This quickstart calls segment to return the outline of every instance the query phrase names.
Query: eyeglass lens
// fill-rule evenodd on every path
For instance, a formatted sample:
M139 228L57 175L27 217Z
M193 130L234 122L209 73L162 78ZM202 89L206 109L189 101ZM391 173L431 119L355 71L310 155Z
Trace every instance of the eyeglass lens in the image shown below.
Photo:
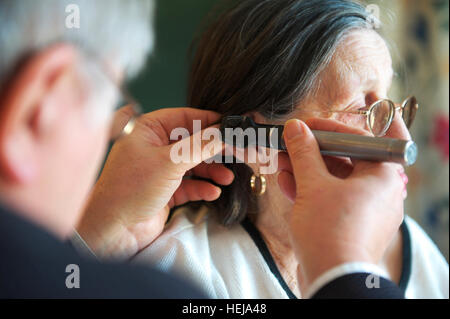
M410 127L415 117L417 110L417 100L415 97L411 97L404 101L404 102L402 106L402 117L408 129Z
M369 120L369 124L373 134L376 136L381 136L387 131L394 116L395 109L395 105L391 101L387 100L382 100L373 105L368 119Z

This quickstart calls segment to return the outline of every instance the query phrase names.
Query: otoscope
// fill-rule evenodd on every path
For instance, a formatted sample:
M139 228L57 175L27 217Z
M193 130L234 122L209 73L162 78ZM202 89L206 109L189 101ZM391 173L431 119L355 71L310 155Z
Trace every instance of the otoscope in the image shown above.
M312 131L317 141L322 155L346 157L357 159L373 161L382 161L399 163L405 166L409 166L415 163L418 151L416 143L411 140L403 140L399 139L375 137L325 131L313 130ZM220 128L223 141L228 144L234 145L238 147L245 148L251 145L259 146L278 149L283 151L287 151L283 136L284 125L272 125L255 123L249 116L226 116L222 119ZM253 129L255 133L255 138L250 138L248 134L245 138L237 138L236 134L245 134L249 128ZM241 141L240 145L236 145L235 141ZM235 130L231 135L229 129ZM237 131L234 129L243 129Z

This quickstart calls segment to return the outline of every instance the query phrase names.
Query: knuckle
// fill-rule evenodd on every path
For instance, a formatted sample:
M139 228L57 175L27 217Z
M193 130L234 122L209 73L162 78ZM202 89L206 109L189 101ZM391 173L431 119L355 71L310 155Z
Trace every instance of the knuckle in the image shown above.
M138 122L142 123L151 133L152 134L157 136L160 141L164 144L168 144L169 143L169 139L168 135L160 121L157 120L153 118L142 118L138 119Z
M306 141L301 137L297 137L290 142L290 153L291 157L298 158L302 157L307 154L310 154L314 152L314 145L313 145L307 141Z

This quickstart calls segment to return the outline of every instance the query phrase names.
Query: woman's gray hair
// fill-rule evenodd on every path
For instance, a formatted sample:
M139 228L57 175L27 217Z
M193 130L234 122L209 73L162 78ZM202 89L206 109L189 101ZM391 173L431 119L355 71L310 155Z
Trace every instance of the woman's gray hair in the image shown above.
M19 61L31 53L36 52L51 44L59 42L67 42L75 45L85 52L93 54L103 60L111 62L124 69L127 77L134 76L144 65L147 55L153 47L152 17L154 4L152 0L110 0L106 1L78 0L41 0L37 1L25 0L0 0L0 85L13 70ZM66 25L66 19L71 13L71 3L79 8L80 18L79 28L72 28Z

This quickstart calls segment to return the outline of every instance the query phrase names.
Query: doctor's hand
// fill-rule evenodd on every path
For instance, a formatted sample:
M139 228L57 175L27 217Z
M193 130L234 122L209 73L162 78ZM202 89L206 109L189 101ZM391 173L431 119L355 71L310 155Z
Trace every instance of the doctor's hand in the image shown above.
M299 120L291 120L286 123L284 135L289 157L286 153L281 153L279 159L280 172L278 182L283 192L294 204L293 210L286 218L290 231L289 236L299 262L298 276L301 280L301 289L304 293L316 278L328 270L343 263L354 262L364 262L378 264L402 223L403 217L403 193L405 186L399 171L399 164L362 161L343 161L341 165L345 173L339 174L331 171L340 165L335 163L326 163L320 153L318 145L309 127ZM362 130L349 127L337 121L322 119L316 119L308 123L311 129L324 130L355 134L367 134Z
M131 134L119 138L112 147L101 175L92 192L83 217L77 229L81 236L95 253L101 257L129 258L153 241L162 231L171 208L188 202L201 200L212 201L220 196L221 189L213 184L228 185L233 181L234 174L222 164L212 163L207 165L204 161L222 150L224 145L219 140L202 141L201 134L209 127L220 120L220 115L214 112L190 108L173 108L159 110L139 116ZM118 136L132 114L131 109L125 108L117 111L113 125L112 136ZM190 155L181 162L174 161L170 151L176 145L178 149L183 148L190 150ZM191 136L178 141L170 141L171 131L176 128L187 129ZM201 130L193 135L193 120L201 120Z

